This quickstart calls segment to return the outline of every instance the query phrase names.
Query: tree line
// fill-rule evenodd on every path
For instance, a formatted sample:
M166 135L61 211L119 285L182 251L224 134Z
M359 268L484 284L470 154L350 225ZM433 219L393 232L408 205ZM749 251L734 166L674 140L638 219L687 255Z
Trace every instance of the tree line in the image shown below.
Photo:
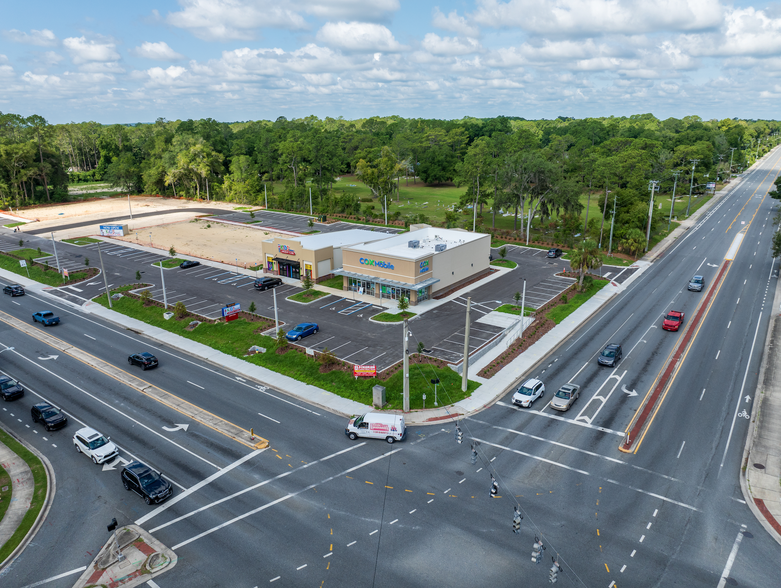
M458 209L446 212L446 224L470 229L495 227L497 213L513 213L513 232L527 239L534 218L543 224L555 215L558 229L568 238L593 227L580 227L583 208L597 207L594 222L603 223L615 203L617 231L644 230L648 221L649 181L656 180L660 191L703 190L704 185L752 163L778 142L778 121L728 119L705 121L696 116L661 120L650 114L580 119L526 120L518 117L464 118L459 120L407 119L396 116L351 120L313 117L226 123L211 119L166 121L162 118L151 124L103 125L92 122L51 125L42 117L0 113L0 203L5 207L68 200L68 184L102 180L126 192L220 200L300 212L309 212L311 188L313 210L318 214L341 213L358 215L377 204L385 218L400 218L401 211L389 212L394 198L398 201L401 183L420 182L431 185L455 184L464 190ZM340 188L336 178L351 173L371 190L374 202L364 207L357 197ZM656 210L651 223L661 222L662 214Z

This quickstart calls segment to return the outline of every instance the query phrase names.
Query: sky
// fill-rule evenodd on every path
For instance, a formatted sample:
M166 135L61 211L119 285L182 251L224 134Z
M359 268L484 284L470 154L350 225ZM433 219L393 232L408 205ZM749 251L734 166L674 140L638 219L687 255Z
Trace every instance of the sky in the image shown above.
M352 119L377 115L448 119L505 115L528 118L615 116L650 113L660 118L700 115L703 119L742 118L778 119L781 100L781 2L759 3L743 0L728 4L715 0L381 0L138 0L122 2L28 0L6 4L0 24L0 113L39 114L53 124L91 120L106 124L209 118L225 122L312 116Z

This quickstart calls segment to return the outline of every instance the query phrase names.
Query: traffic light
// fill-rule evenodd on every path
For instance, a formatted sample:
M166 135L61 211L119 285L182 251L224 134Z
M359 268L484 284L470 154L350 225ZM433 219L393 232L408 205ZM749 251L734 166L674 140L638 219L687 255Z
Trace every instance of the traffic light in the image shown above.
M498 493L498 484L492 474L491 477L491 483L490 496L493 497L497 497Z
M555 583L558 581L557 578L558 572L562 570L555 558L552 555L552 561L553 563L549 571L549 583Z
M540 539L535 536L535 541L533 545L533 549L531 555L531 560L533 563L540 564L542 557L542 553L546 548Z
M520 531L521 523L523 517L517 505L514 507L513 528L513 532L519 535Z
M478 456L474 442L471 446L471 464L476 464L478 457Z
M455 431L455 438L457 442L457 443L461 444L463 440L463 433L460 427L457 424Z

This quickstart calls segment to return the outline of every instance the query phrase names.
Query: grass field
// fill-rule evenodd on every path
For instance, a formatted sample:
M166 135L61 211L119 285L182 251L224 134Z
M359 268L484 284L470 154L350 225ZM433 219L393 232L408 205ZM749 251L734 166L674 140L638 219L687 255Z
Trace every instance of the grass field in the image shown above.
M342 276L335 276L319 283L319 285L336 289L343 290L344 280Z
M305 303L310 303L315 301L323 297L328 295L328 293L314 289L309 289L290 296L286 298L296 302Z
M89 237L83 237L79 238L64 239L61 241L80 246L82 246L100 242L100 240Z
M607 280L595 279L587 290L577 294L571 298L567 304L560 305L552 309L546 316L558 324L571 314L594 295L602 288L610 282Z
M491 262L490 261L490 265L495 266L506 268L513 269L517 267L517 263L513 261L505 259L498 259Z
M373 316L371 319L380 322L390 323L395 322L400 322L406 319L409 319L417 315L416 313L408 311L404 311L396 314L383 312Z
M164 269L170 269L179 266L185 259L173 258L165 259L160 262L156 262L151 265L156 267L160 267L161 262Z
M40 251L36 249L28 248L22 248L8 252L17 256L22 257L26 259L34 259L44 257L50 257L53 255L46 252Z

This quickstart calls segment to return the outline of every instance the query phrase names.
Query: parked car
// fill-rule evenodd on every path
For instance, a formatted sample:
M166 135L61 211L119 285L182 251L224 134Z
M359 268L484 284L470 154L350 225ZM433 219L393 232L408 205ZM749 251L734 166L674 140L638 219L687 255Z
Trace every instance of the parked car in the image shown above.
M51 326L59 324L60 318L51 311L42 311L32 314L33 322L39 322L46 326Z
M138 461L133 461L125 466L121 471L121 476L123 485L126 490L135 492L141 496L145 501L148 506L154 503L159 503L171 497L173 493L173 488L171 483L165 479L157 472L148 466Z
M550 248L547 253L547 257L550 258L557 258L562 256L563 252L561 249L555 248Z
M569 383L560 387L549 404L551 408L562 411L567 411L579 396L580 385Z
M41 422L47 431L51 431L65 427L68 423L68 419L60 409L48 403L44 402L33 405L31 409L31 416L34 423Z
M110 441L110 437L105 437L96 430L90 427L84 427L75 433L73 439L77 452L82 453L91 458L95 464L101 464L110 461L118 457L118 449L114 443Z
M301 323L297 325L286 334L286 338L290 341L297 341L306 336L317 333L319 330L317 323Z
M283 282L280 278L276 277L263 277L255 280L254 284L254 288L261 291L278 286L283 284Z
M671 310L665 317L663 321L663 330L674 331L678 331L681 325L683 324L685 315L683 312Z
M545 391L545 386L539 379L529 379L522 384L512 397L512 402L526 408L530 408L535 400L543 396Z
M687 289L690 291L696 291L698 292L703 290L704 284L704 277L699 275L695 275L690 281Z
M141 366L143 372L144 371L149 368L158 366L159 363L156 357L150 353L146 352L142 352L128 356L128 363L131 365L137 365Z
M622 358L622 347L618 344L608 344L597 359L599 364L611 367L615 367Z
M25 294L24 288L20 285L16 284L17 285L8 285L3 288L3 293L10 295L13 297L17 296L21 296Z
M179 265L180 269L185 269L198 266L200 265L200 261L190 260L185 260Z
M4 401L11 401L23 397L24 393L24 390L20 383L8 376L2 376L0 379L0 394Z

